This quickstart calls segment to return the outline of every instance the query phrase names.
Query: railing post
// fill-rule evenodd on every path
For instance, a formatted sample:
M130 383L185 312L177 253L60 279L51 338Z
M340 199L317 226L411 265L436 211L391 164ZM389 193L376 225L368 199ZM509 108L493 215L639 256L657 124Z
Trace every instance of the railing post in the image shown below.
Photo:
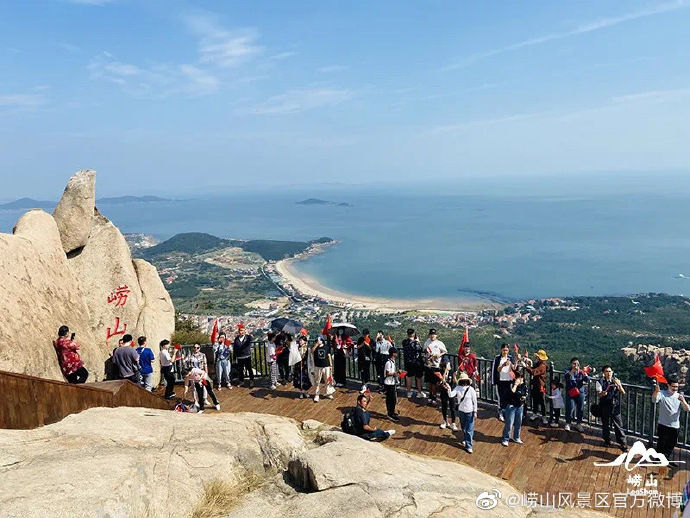
M649 442L648 446L649 448L653 447L654 443L654 435L656 420L656 412L657 406L654 400L652 399L650 393L650 417L651 419L649 425Z

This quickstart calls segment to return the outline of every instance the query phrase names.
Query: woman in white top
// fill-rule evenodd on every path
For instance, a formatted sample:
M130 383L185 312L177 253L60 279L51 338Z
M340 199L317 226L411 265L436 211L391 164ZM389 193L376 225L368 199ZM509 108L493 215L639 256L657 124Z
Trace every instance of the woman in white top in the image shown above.
M471 385L471 380L466 372L461 372L458 378L458 384L452 392L449 385L444 382L444 387L448 392L450 398L456 397L458 402L457 406L458 414L464 437L464 448L470 455L473 451L473 438L475 422L477 418L477 395L475 390Z

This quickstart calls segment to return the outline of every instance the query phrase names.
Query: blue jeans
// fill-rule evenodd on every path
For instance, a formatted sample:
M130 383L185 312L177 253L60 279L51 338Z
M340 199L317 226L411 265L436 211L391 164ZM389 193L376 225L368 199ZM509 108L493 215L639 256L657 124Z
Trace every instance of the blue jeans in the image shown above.
M216 384L220 388L223 382L229 387L231 383L230 372L231 368L229 359L219 360L216 364Z
M566 394L565 409L565 416L566 424L570 424L572 420L573 406L575 406L576 413L577 417L577 423L581 424L583 420L583 413L585 397L583 389L581 387L579 396L575 398L571 398L570 396Z
M383 440L387 439L390 435L389 433L384 431L380 429L377 429L373 432L365 432L359 436L366 440L372 441L373 440Z
M463 431L466 448L472 448L473 442L474 427L475 421L473 412L463 412L459 411L458 415L461 425L462 431Z
M141 385L147 390L151 392L153 388L152 384L152 380L153 374L151 373L147 373L149 374L141 374Z
M502 437L502 441L509 441L511 428L513 428L513 440L519 439L523 415L523 405L518 406L512 405L508 405L503 411L505 423Z

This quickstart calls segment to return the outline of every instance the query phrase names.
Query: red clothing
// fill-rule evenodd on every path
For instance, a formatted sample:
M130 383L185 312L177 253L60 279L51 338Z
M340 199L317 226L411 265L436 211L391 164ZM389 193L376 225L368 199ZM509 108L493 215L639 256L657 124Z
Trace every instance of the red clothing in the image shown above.
M458 370L466 372L470 378L470 379L474 378L476 372L478 368L478 363L476 355L473 352L468 355L460 354L458 356Z
M347 349L352 348L354 344L351 337L347 336L343 337L335 336L334 339L335 349Z
M55 347L58 354L59 361L63 374L67 376L75 372L84 365L78 352L79 346L77 343L65 337L60 337L54 344Z

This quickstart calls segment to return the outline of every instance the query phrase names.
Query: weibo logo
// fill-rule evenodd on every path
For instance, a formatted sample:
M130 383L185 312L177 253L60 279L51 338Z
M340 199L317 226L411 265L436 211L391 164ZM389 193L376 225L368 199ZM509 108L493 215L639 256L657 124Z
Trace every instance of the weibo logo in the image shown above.
M646 449L642 441L636 441L627 453L623 453L612 461L606 463L594 462L595 465L601 467L615 467L624 466L627 471L631 471L636 468L641 467L666 467L670 465L669 461L664 454L658 452L653 448ZM640 457L637 462L633 463L636 457Z

